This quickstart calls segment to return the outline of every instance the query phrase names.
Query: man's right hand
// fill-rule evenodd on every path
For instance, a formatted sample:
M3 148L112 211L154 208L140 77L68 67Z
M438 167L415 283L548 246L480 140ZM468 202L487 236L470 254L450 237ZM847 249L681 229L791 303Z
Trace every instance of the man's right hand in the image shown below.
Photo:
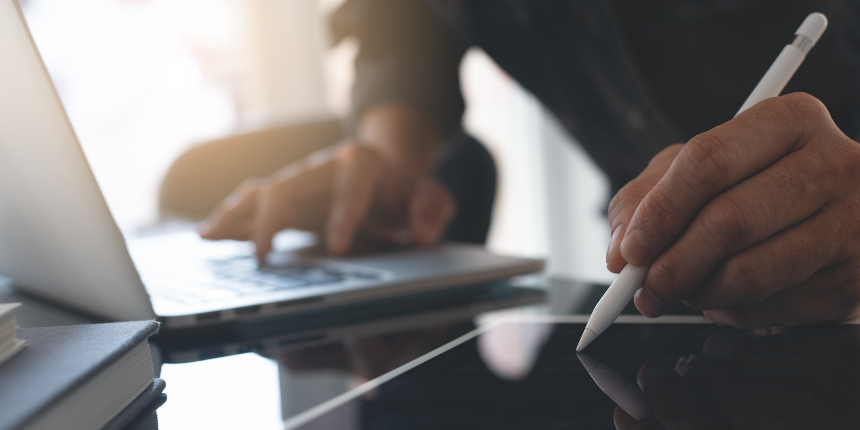
M454 199L444 186L431 176L437 148L415 142L405 130L415 130L419 140L433 135L418 127L409 127L410 122L415 123L414 114L399 107L387 107L370 116L367 135L371 140L347 140L285 167L267 178L248 180L220 204L200 227L201 238L212 240L251 240L255 243L257 257L264 257L271 249L272 238L279 231L290 228L317 232L323 235L329 252L340 256L348 251L359 231L374 239L392 243L431 246L438 240L455 211Z

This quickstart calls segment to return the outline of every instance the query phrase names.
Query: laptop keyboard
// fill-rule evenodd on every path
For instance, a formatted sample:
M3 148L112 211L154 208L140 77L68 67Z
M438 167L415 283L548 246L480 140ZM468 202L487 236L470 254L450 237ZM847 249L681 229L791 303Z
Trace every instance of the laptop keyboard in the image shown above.
M340 267L312 262L294 262L259 267L256 258L243 256L229 258L208 260L197 270L191 270L186 266L179 270L153 274L151 270L146 272L145 280L148 291L159 296L182 302L194 302L219 300L248 295L266 293L291 289L342 283L353 280L371 281L384 279L384 272L362 268Z

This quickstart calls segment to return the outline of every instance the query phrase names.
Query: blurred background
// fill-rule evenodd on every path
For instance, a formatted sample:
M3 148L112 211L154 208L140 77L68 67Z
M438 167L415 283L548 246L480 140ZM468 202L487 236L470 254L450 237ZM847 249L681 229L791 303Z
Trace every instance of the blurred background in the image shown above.
M353 39L331 47L326 32L326 17L343 0L59 0L20 0L34 38L117 223L128 232L157 223L157 191L162 177L174 160L192 145L233 134L319 117L342 116L348 111L353 59L358 47ZM603 212L609 198L607 181L554 118L478 49L470 50L461 65L463 91L467 101L465 128L488 145L499 167L500 185L488 247L495 251L550 258L549 273L608 284L614 277L604 268L609 229Z

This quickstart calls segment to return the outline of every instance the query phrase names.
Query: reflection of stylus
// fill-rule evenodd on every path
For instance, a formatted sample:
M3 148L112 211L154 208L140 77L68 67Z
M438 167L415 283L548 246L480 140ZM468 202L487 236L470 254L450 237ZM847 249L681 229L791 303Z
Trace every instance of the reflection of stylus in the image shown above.
M739 110L736 116L750 107L767 98L778 96L803 61L807 53L816 43L827 27L827 18L818 12L808 15L795 33L795 37L790 44L786 45ZM612 283L591 314L576 350L581 351L613 323L641 285L648 270L647 266L634 266L629 264L624 267L616 280Z
M638 421L651 415L651 409L647 400L643 393L635 386L629 382L614 370L606 365L582 353L577 353L577 356L589 373L592 378L601 390L605 393L619 406L633 418Z

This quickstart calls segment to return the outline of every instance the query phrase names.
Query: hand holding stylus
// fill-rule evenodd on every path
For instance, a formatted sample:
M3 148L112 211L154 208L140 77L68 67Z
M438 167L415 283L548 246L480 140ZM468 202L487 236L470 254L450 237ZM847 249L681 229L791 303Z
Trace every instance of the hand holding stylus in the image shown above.
M704 312L715 323L747 328L794 325L846 319L860 314L860 239L860 146L837 128L824 104L808 94L797 93L760 101L733 119L690 140L687 144L670 146L653 158L649 166L614 197L609 214L612 238L607 256L608 268L614 272L635 270L625 264L648 267L641 271L644 277L634 299L638 309L649 318L661 315L671 306L681 301ZM801 40L799 44L808 50L812 45Z

